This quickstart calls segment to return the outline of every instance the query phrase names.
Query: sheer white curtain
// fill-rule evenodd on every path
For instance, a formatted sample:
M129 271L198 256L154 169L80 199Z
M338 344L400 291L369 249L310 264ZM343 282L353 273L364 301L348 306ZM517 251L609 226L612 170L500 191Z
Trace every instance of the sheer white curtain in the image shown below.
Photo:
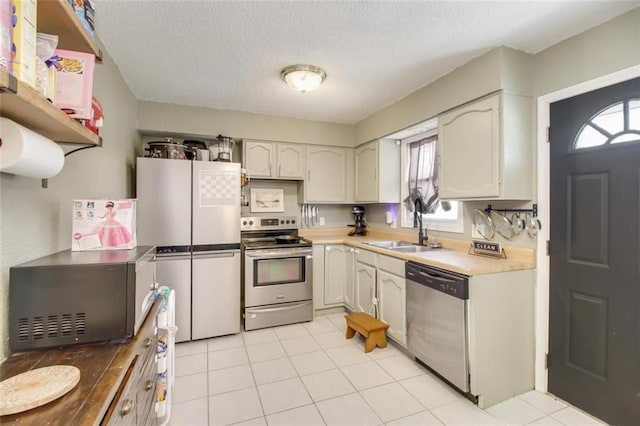
M437 170L436 162L437 156L437 136L435 135L410 143L409 146L409 163L407 169L408 175L406 181L408 185L408 196L404 201L409 211L414 212L416 207L416 200L420 199L422 203L422 210L418 204L419 213L434 213L437 209L439 205L438 191ZM447 206L443 205L443 209L448 210Z

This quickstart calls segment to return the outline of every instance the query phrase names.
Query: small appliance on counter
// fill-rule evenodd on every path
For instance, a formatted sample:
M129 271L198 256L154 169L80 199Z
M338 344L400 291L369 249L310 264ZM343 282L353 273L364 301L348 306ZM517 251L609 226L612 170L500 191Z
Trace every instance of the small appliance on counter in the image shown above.
M218 135L216 141L211 142L210 149L213 158L210 159L213 161L217 161L232 162L232 153L235 142L232 138L222 135Z
M156 293L156 278L155 246L138 246L131 250L74 252L67 250L33 260L10 268L9 315L9 328L10 346L13 351L18 351L129 338L137 333L154 301Z
M355 224L350 226L354 227L353 231L349 232L348 236L363 236L367 235L365 215L365 206L357 205L352 207L352 213L354 217Z

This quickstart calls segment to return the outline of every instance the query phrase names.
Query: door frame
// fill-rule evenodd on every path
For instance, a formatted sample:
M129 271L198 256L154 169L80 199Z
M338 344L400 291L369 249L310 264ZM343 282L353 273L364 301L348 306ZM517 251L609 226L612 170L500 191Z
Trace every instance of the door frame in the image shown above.
M546 367L546 354L548 353L549 337L549 258L546 254L546 243L550 238L549 228L550 220L550 149L547 140L547 131L550 121L550 104L568 98L638 77L640 77L640 65L638 65L543 95L537 98L537 185L538 215L543 226L538 234L536 253L537 275L536 274L535 333L536 344L535 355L535 390L546 393L548 389L548 371Z

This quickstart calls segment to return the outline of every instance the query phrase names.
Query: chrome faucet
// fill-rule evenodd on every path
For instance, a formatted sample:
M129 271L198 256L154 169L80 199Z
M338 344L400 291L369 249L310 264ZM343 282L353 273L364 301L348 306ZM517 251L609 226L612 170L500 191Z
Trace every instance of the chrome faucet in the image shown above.
M424 245L428 238L423 231L422 215L421 212L424 206L421 198L416 198L414 202L414 221L413 226L414 228L419 227L418 238L418 245ZM418 203L420 206L420 210L418 210Z

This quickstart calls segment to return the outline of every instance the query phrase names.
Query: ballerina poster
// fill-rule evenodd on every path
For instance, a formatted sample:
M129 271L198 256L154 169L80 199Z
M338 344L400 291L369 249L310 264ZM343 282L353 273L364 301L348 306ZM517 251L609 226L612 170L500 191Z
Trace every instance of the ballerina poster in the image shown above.
M72 251L107 250L133 249L136 245L136 199L95 199L93 200L73 200Z

